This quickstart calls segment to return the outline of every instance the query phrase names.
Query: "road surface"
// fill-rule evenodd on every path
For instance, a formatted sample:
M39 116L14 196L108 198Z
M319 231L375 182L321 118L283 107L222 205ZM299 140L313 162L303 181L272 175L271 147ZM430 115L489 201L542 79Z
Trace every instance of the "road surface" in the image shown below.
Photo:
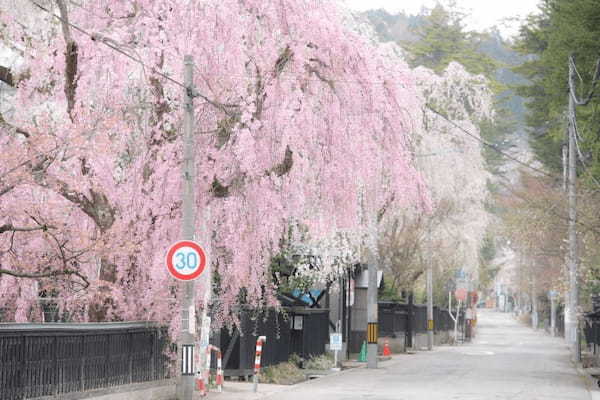
M473 343L455 347L447 346L437 347L433 352L419 352L413 355L403 354L394 356L392 360L381 363L379 370L357 369L303 383L271 394L263 393L262 398L293 400L357 400L361 399L388 400L534 400L542 399L571 400L591 400L590 395L582 379L569 360L569 353L562 339L553 338L541 332L537 332L516 322L509 314L483 310L479 315L478 337Z

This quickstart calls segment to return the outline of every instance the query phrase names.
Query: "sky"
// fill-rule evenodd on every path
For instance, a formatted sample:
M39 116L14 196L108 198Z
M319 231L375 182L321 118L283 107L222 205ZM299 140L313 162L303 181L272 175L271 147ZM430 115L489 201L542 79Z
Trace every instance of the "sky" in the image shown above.
M502 21L508 18L516 17L521 19L531 13L537 11L537 5L540 0L456 0L456 4L460 10L471 15L465 21L468 29L481 31L492 26L497 25L504 36L511 36L517 33L518 29L518 22L507 23ZM434 0L342 0L351 8L360 11L371 9L383 8L392 13L396 13L400 11L404 11L409 14L418 14L423 6L430 8L434 6L438 1ZM441 3L446 4L446 0Z

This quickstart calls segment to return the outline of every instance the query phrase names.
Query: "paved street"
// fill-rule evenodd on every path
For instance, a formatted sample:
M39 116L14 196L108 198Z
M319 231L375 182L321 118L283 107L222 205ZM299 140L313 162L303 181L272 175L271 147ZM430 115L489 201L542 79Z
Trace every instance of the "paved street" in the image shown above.
M382 363L379 370L356 369L284 389L278 388L269 394L263 393L262 398L293 400L308 399L345 400L358 399L399 400L534 400L538 399L587 400L591 398L582 379L569 361L569 355L563 341L520 325L509 315L486 310L481 312L477 339L474 343L456 347L440 347L432 352L420 352L414 355L397 355L390 361ZM270 391L263 385L264 392Z

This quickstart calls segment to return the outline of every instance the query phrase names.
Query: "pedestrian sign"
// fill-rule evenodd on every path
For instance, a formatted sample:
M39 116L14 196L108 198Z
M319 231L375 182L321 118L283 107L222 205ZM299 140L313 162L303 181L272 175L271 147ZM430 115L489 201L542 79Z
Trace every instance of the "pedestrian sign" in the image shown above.
M341 351L342 349L342 337L341 333L332 333L334 334L330 334L330 350L333 351Z

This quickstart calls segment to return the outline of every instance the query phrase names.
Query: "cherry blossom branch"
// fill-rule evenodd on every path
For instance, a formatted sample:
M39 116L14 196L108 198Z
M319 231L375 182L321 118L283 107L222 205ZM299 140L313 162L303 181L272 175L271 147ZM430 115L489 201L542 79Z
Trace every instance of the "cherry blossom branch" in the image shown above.
M115 210L109 201L107 196L103 193L91 189L89 197L73 188L65 182L55 177L46 174L39 177L38 182L39 186L51 188L66 199L77 205L81 210L91 218L102 231L108 230L113 224L115 220Z
M39 230L46 231L49 229L56 229L56 227L49 225L44 224L34 227L16 227L13 225L9 223L10 224L5 224L0 226L0 234L7 232L30 232Z
M6 130L13 131L26 137L26 138L30 138L31 137L30 133L18 127L16 127L6 122L1 113L0 114L0 128Z
M69 267L68 263L86 253L90 249L86 249L79 251L71 251L66 248L68 240L61 242L57 236L49 230L57 227L43 223L35 216L29 215L29 217L38 225L34 227L16 227L11 224L5 224L0 227L0 233L11 232L11 248L7 251L12 251L14 235L17 232L31 232L40 230L51 237L56 244L59 254L63 269L59 270L33 273L23 272L7 269L0 269L0 275L5 274L18 278L36 279L43 278L49 278L63 276L77 276L83 281L82 285L84 289L90 285L89 280L80 272ZM65 250L75 254L68 256Z
M16 186L14 185L8 185L3 188L0 189L0 197L8 193L13 190Z
M78 46L71 35L67 8L63 0L56 0L60 12L61 18L60 18L64 39L66 44L65 57L65 86L64 90L67 101L67 108L68 114L72 117L72 111L74 107L77 84L78 52Z
M79 278L83 281L83 287L86 288L90 286L90 282L84 275L79 272L75 270L69 269L57 271L53 271L42 273L28 273L5 269L0 268L0 277L4 274L18 278L32 279L49 278L57 277L62 276L75 276Z
M15 87L15 82L14 77L11 70L9 68L2 66L0 66L0 81L1 81L8 85L12 87Z
M115 51L123 55L140 64L142 67L147 68L144 62L140 59L126 52L117 46L113 40L98 33L91 33L70 22L62 16L62 11L60 16L55 14L45 7L32 0L32 3L41 10L61 21L62 25L66 25L87 36L93 41L101 43ZM182 83L157 70L152 67L151 72L169 81L190 91L192 96L199 97L209 104L229 115L233 115L234 112L229 109L237 109L241 105L235 104L221 103L208 97L196 90L187 87ZM67 46L67 58L69 55L74 56L69 51L69 46ZM76 69L77 60L74 60L75 64L75 73ZM75 52L77 52L77 48L75 48ZM78 54L74 54L75 58ZM69 67L67 64L67 70ZM77 46L74 41L75 46Z

